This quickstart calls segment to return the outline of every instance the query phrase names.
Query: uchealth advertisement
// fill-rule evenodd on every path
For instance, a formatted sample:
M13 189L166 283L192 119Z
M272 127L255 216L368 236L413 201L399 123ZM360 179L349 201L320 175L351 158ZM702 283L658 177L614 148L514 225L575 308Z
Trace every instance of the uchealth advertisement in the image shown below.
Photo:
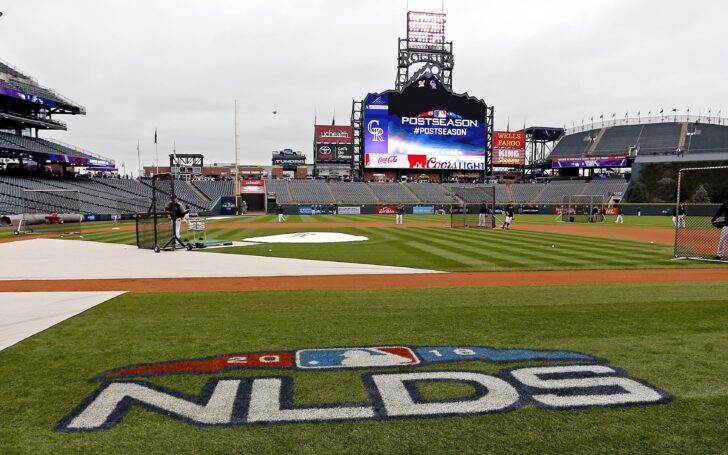
M349 144L353 143L353 126L322 125L315 125L315 143L344 143Z
M483 170L485 166L486 138L486 107L483 101L464 95L453 94L443 87L437 79L423 76L405 88L402 92L392 91L368 95L365 100L364 117L365 166L372 168Z

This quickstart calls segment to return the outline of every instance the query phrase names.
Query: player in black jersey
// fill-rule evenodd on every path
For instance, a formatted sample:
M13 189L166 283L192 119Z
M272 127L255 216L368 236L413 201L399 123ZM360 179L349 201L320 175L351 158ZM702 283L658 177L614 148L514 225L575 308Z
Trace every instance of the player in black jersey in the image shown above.
M486 203L484 202L480 205L479 214L479 218L478 227L486 227L486 219L489 212L489 210Z
M509 229L509 227L514 217L514 208L512 202L511 202L506 206L505 211L505 221L502 226L502 229Z
M728 242L728 201L726 201L718 209L711 221L714 226L721 229L718 245L717 254L715 259L721 260L723 259L725 247ZM718 220L722 216L724 220Z

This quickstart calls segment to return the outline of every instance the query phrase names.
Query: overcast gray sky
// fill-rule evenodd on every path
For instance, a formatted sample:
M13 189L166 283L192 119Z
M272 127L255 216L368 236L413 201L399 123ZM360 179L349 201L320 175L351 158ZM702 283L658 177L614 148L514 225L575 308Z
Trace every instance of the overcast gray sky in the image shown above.
M137 168L136 145L140 139L143 164L154 161L153 133L158 127L161 162L165 162L175 140L178 153L204 153L207 162L230 162L233 158L235 98L239 102L241 164L270 164L270 152L284 147L304 151L310 159L315 111L320 123L330 123L335 110L337 124L349 124L352 99L362 99L367 93L394 88L397 38L405 35L407 0L247 0L243 1L201 0L24 0L0 2L0 58L36 77L39 82L86 106L87 116L61 118L69 123L69 131L45 134L115 159L120 168L125 161L127 172ZM512 128L526 125L569 126L591 116L666 110L728 112L728 64L725 33L728 5L724 1L622 0L527 0L495 1L445 0L448 40L454 41L455 65L452 82L456 92L467 92L495 106L496 129L505 129L508 117ZM441 0L409 0L410 10L440 11Z

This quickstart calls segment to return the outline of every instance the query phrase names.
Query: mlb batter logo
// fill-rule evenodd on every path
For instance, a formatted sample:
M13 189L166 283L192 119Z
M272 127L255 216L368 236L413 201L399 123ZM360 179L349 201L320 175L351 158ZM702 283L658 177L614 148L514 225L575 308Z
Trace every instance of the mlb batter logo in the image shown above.
M306 349L298 351L296 361L298 367L302 369L360 368L390 366L407 366L419 364L419 360L410 348L398 346L400 347L343 348L323 349Z

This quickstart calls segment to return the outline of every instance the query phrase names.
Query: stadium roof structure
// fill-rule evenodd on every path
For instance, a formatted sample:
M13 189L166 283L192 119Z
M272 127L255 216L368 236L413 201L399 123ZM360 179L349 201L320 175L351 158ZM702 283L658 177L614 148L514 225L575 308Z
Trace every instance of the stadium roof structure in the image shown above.
M85 107L59 94L52 89L41 86L34 78L6 62L0 61L0 97L8 101L11 99L24 103L29 103L37 107L47 108L51 113L57 114L85 115L86 111Z
M53 90L42 86L31 76L6 62L0 60L0 131L0 156L26 161L31 161L70 166L79 166L102 170L112 170L115 164L113 160L98 155L83 149L54 140L38 138L38 130L67 130L66 124L52 117L59 114L86 115L85 107L62 96Z
M551 142L555 141L559 139L564 135L565 131L563 128L553 127L529 127L522 130L534 141L542 141Z

